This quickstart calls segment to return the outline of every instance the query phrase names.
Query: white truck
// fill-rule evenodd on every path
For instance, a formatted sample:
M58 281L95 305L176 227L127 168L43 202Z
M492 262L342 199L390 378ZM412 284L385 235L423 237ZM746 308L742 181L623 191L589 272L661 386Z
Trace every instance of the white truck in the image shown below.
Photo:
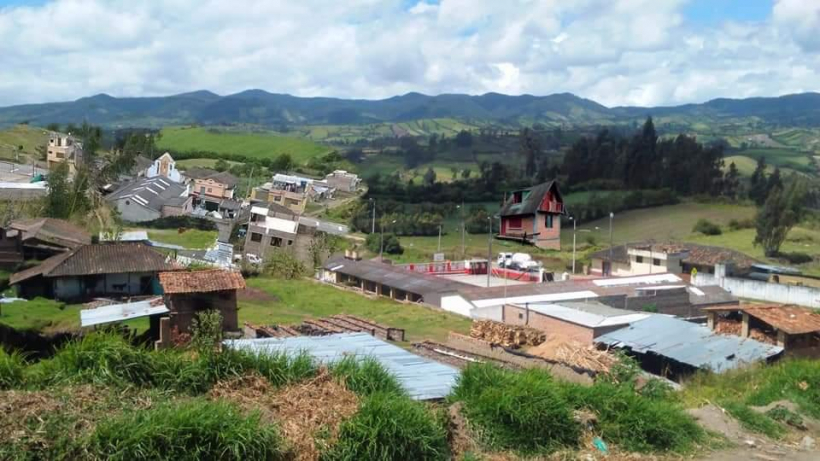
M529 254L523 253L516 253L502 252L498 254L497 265L501 268L509 269L527 272L533 272L541 269L543 263L533 260Z

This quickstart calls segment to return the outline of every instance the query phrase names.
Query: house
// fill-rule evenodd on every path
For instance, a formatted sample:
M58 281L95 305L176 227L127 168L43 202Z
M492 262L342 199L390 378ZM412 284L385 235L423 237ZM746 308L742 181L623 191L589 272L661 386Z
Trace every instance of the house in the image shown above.
M12 221L6 232L13 230L18 232L23 249L23 255L26 260L41 260L91 243L91 235L83 229L65 220L50 218L37 218Z
M176 164L174 160L168 152L165 152L164 154L152 162L150 166L145 171L144 176L147 178L151 178L162 177L171 181L178 183L182 182L182 177L180 173L176 168Z
M50 132L47 147L47 163L49 170L61 163L67 163L72 174L76 172L77 167L82 164L83 158L83 150L82 143L76 138L70 134L65 134L57 132Z
M273 177L271 181L253 189L250 199L252 203L265 202L284 206L297 214L302 214L312 193L316 193L312 188L315 179L277 173Z
M754 259L740 252L726 248L688 243L673 243L642 242L615 246L592 253L589 273L594 275L611 276L633 276L666 273L691 275L693 273L714 274L716 265L726 265L736 272L747 272L756 263Z
M6 229L0 228L0 268L7 269L15 268L16 266L24 261L24 252L21 234L19 231L12 229Z
M140 222L149 221L163 217L190 214L193 210L192 199L188 193L188 188L184 185L159 176L152 178L145 178L129 183L105 197L118 211L123 220L131 222Z
M628 352L638 360L644 370L676 380L700 370L722 373L730 370L744 367L757 362L767 362L778 359L783 351L782 347L764 343L753 339L721 335L702 325L663 315L652 315L644 319L634 322L623 328L598 336L594 341L603 347L621 349Z
M218 310L222 316L222 330L231 332L239 330L237 299L237 291L246 288L245 281L239 272L216 269L210 270L184 271L163 272L159 274L159 283L167 306L170 312L170 327L180 333L190 333L193 321L200 312L208 310Z
M531 244L539 248L560 249L561 217L564 213L563 200L556 181L551 181L526 189L513 191L506 200L499 213L501 218L501 227L497 238Z
M208 169L195 167L185 171L184 175L187 183L190 187L194 206L208 211L216 211L225 216L234 217L242 204L234 199L236 187L239 182L237 178L228 172L219 172Z
M133 296L157 294L158 288L156 277L157 273L177 269L176 265L166 261L166 257L145 244L139 243L112 242L96 244L82 245L71 250L48 258L39 265L13 274L10 279L10 285L16 285L21 296L28 298L39 296L63 300L86 299L101 296Z
M712 307L707 309L707 324L710 329L718 333L734 335L743 338L750 338L769 344L775 344L785 349L790 354L802 355L820 358L820 313L813 309L791 305L745 305L739 306Z
M356 192L356 191L361 180L356 174L350 173L344 170L336 170L333 172L326 175L325 180L330 187L343 192Z
M624 327L632 323L646 318L653 314L645 313L614 308L594 300L586 301L565 301L554 303L540 303L508 304L504 305L502 320L506 324L525 326L545 331L549 337L559 337L569 341L591 346L595 338L604 334Z
M245 240L244 253L247 257L263 259L273 251L282 250L292 251L297 259L304 262L312 262L310 251L310 245L317 231L316 227L309 226L299 222L299 217L286 208L275 205L267 207L259 206L252 206Z

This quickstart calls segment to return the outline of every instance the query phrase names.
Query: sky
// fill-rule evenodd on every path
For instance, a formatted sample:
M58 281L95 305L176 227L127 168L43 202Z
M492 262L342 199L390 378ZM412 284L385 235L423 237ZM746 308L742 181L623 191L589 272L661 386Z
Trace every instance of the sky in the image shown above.
M609 106L628 105L653 106L703 102L718 97L774 96L805 91L820 91L820 0L229 0L0 0L0 106L70 100L101 93L117 96L160 96L205 89L224 95L254 88L293 95L378 99L411 92L483 94L489 92L542 95L570 92Z

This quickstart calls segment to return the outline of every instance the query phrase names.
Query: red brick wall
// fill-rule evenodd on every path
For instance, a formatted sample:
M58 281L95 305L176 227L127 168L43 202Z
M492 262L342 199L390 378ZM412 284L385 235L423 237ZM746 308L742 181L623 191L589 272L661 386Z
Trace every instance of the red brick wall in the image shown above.
M527 323L527 314L525 309L510 305L505 305L503 309L503 321L508 324L515 325L525 325L547 332L548 338L555 337L559 337L584 344L592 344L593 339L595 334L594 329L585 327L537 313L531 310L529 312L529 323Z

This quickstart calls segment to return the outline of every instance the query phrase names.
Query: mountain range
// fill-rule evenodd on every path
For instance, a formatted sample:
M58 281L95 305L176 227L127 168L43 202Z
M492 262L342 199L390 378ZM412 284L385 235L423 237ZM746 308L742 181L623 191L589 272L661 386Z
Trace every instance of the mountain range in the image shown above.
M804 93L781 96L738 99L715 99L704 103L665 107L608 107L570 93L563 93L544 96L521 95L515 96L491 93L481 95L447 94L432 96L414 93L378 100L345 99L321 97L300 97L255 89L224 96L207 91L199 91L163 97L118 98L103 94L66 102L20 105L0 108L0 127L25 122L36 125L75 123L83 121L107 127L154 127L196 123L204 125L233 124L251 124L269 126L314 124L361 124L406 121L435 118L453 118L488 121L511 125L539 122L570 125L597 125L633 122L648 115L665 118L667 123L693 123L697 121L715 121L719 123L748 123L784 126L820 126L820 93Z

